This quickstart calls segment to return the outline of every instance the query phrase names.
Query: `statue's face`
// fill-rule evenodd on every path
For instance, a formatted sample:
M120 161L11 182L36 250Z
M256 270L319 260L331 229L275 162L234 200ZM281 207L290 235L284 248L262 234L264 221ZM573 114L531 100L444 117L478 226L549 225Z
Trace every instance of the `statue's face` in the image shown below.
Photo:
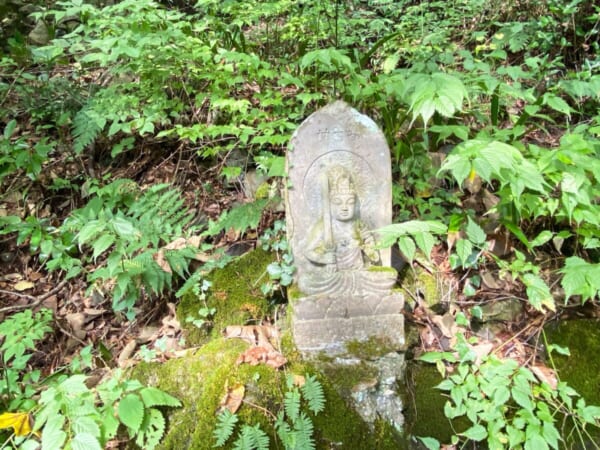
M336 220L343 221L348 221L354 218L356 197L354 194L336 194L331 197L331 211L333 216Z

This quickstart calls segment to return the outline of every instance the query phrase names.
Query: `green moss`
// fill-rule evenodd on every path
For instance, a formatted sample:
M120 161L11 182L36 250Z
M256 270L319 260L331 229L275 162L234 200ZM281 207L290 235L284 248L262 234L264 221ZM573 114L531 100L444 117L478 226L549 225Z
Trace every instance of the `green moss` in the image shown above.
M252 366L247 364L235 365L236 358L249 346L241 340L217 338L195 351L179 359L173 359L163 363L141 363L132 370L132 377L147 385L155 386L180 399L183 407L168 409L168 429L160 448L176 450L213 448L214 441L213 434L216 422L216 412L227 388L239 383L245 386L244 402L238 412L239 422L251 425L260 424L261 428L271 437L271 442L275 446L275 432L273 428L273 416L282 410L287 374L316 374L323 387L326 398L325 410L316 416L311 415L315 428L315 438L318 449L349 448L360 450L383 449L397 449L397 437L391 428L378 424L373 431L365 424L354 410L350 408L327 375L316 370L312 364L291 358L286 371L278 371L264 365ZM368 369L360 369L355 373L340 371L337 375L336 384L344 377L356 379L373 375ZM231 440L225 448L230 448L235 439ZM346 382L346 388L350 388L351 383Z
M383 272L393 274L397 274L396 270L394 268L385 266L370 266L367 271L376 272Z
M419 266L409 266L400 273L400 284L413 295L408 297L408 301L411 301L411 297L418 298L423 298L428 306L432 307L439 304L443 300L448 298L452 292L451 287L447 285L439 273L433 273Z
M325 362L321 361L318 366L331 382L345 398L349 397L354 387L361 383L369 383L377 380L378 373L377 369L363 361L357 364L347 365L336 364L332 362Z
M212 283L206 303L209 308L216 308L216 313L212 319L212 326L201 329L186 321L187 317L198 318L198 310L206 304L191 294L183 298L177 309L177 316L186 333L186 339L189 346L196 346L206 342L209 338L218 336L224 327L231 325L244 325L250 323L257 323L268 314L269 308L268 301L259 290L266 272L266 268L273 260L273 255L261 249L257 249L232 262L222 269L215 270L209 278Z
M566 381L581 395L585 398L587 403L600 404L600 321L595 320L567 320L554 323L545 328L546 338L550 344L555 344L569 348L570 356L563 356L553 352L552 357L561 380Z
M407 436L414 436L433 437L444 443L449 443L453 434L466 430L468 426L468 419L462 418L451 422L444 416L444 405L447 399L436 387L443 379L433 364L413 363L408 365L406 373L406 382L407 388L404 399L405 409L405 428Z
M397 346L394 346L389 340L374 336L365 341L349 341L346 345L347 353L361 359L372 360L397 350Z

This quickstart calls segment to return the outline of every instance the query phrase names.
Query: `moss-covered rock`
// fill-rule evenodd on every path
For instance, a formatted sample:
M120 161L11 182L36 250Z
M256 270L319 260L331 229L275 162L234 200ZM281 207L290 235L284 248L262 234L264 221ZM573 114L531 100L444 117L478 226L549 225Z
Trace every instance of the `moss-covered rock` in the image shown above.
M316 416L310 414L315 428L314 435L318 450L333 448L363 450L399 448L398 439L386 424L379 423L373 431L367 426L338 393L327 376L317 372L311 364L299 361L291 362L285 371L277 371L264 365L252 366L246 364L236 365L237 356L247 348L247 344L240 340L217 338L183 358L170 360L164 363L142 363L133 370L132 377L146 384L158 387L180 399L183 404L182 408L168 410L168 431L159 448L176 450L213 448L214 442L213 434L216 424L216 412L227 388L242 383L245 387L245 400L238 412L239 423L253 425L258 424L270 437L273 448L283 448L280 441L277 446L273 425L274 417L283 407L287 374L316 374L324 389L326 399L325 410ZM225 448L231 448L234 437Z
M205 302L192 295L188 295L182 299L177 309L177 317L186 333L186 341L188 346L196 346L208 341L209 337L216 337L227 325L244 325L249 323L256 324L269 314L269 303L260 289L262 283L267 281L266 268L274 259L272 254L261 249L255 249L224 267L215 271L208 277L212 284ZM199 319L198 310L204 307L215 308L216 314L202 328L198 328L187 320L188 318Z
M585 398L587 403L600 405L600 321L595 319L583 319L579 320L564 320L553 323L545 328L547 342L569 348L570 356L563 356L554 352L551 357L556 365L560 379L567 382L581 395Z
M400 274L400 279L399 284L412 295L407 296L407 301L411 307L415 298L422 298L429 307L433 307L443 302L447 303L453 300L453 290L449 280L445 279L442 274L433 270L427 270L419 265L412 266L408 265Z

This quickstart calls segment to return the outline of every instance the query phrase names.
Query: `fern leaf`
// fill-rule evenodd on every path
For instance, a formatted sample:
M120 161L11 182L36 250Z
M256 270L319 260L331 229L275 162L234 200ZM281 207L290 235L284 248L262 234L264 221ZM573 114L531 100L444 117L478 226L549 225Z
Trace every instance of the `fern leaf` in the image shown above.
M307 375L305 378L305 382L301 389L304 398L308 403L308 407L315 415L324 410L325 402L325 398L323 390L321 383L317 380L315 376Z
M217 417L217 422L215 430L213 432L213 436L216 441L215 446L220 447L224 445L229 439L233 433L235 426L238 421L237 415L233 414L227 409Z
M254 426L244 425L241 430L240 434L234 445L234 450L269 450L269 437L261 430L258 424Z
M73 120L73 128L72 132L74 137L73 146L75 153L80 154L83 150L86 147L94 141L100 133L106 124L106 120L98 115L94 110L89 107L85 107L76 114Z
M285 421L284 414L280 412L275 423L275 427L277 434L281 441L285 449L295 448L295 438L294 433L291 428L289 424Z
M314 428L313 424L311 420L305 413L301 413L300 415L294 424L295 437L296 443L296 448L304 450L315 450L315 444L313 438L313 432Z
M300 392L296 389L286 392L284 402L284 406L285 412L289 420L293 423L296 421L299 416L300 412Z

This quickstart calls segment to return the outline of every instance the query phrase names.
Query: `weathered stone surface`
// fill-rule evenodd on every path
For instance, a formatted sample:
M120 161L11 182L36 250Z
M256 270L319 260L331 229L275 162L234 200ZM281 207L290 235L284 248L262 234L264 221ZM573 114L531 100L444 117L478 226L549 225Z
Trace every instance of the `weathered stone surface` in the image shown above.
M343 102L338 101L314 113L298 129L292 138L288 155L288 169L289 181L286 198L288 240L291 246L297 271L295 280L300 292L291 299L293 312L292 329L297 347L304 352L322 351L334 355L344 353L349 342L378 338L391 344L392 348L401 349L404 344L403 317L401 313L404 299L400 293L393 291L397 276L396 271L390 267L390 251L378 249L376 245L377 237L375 230L391 222L391 168L389 150L383 134L372 120L353 109Z

